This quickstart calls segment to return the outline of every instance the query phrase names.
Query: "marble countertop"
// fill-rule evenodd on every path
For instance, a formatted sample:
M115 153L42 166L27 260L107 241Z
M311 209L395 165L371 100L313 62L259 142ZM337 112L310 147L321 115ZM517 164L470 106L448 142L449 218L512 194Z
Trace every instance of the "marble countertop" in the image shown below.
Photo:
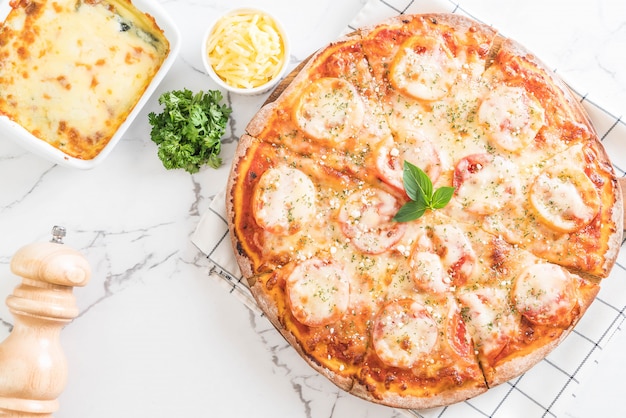
M53 224L67 228L65 243L83 253L93 268L91 283L74 291L80 315L63 329L61 339L68 360L69 376L56 418L145 417L400 417L404 412L362 401L337 390L331 383L313 373L265 320L252 313L208 275L209 263L189 239L213 197L224 187L237 138L266 97L225 96L234 113L223 141L224 166L217 170L207 168L194 175L163 169L149 136L148 112L158 110L157 94L174 89L204 90L217 88L204 71L199 50L205 27L216 15L236 6L251 4L235 0L158 0L180 27L182 50L169 73L111 155L99 166L86 172L57 166L20 148L6 138L0 138L0 299L4 300L20 281L9 272L10 258L23 244L49 239ZM579 91L616 116L626 115L626 3L620 0L576 1L542 1L462 0L463 8L529 47ZM253 5L264 8L280 18L291 37L291 67L344 31L367 0L321 0L296 3L290 0L256 0ZM622 372L626 372L626 364L617 353L626 351L624 332L618 332L572 403L570 417L626 416L626 404L616 401ZM0 304L0 340L10 334L13 319L5 304ZM389 4L407 4L397 0ZM609 378L617 384L605 384Z

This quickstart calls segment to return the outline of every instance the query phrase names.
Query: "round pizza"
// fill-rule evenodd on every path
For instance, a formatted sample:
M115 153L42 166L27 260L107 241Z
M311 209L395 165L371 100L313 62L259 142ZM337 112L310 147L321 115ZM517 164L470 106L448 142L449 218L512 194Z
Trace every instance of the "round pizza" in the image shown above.
M623 228L621 191L610 162L580 103L549 69L523 47L481 23L453 14L404 15L357 31L319 50L298 70L285 88L255 114L239 142L229 179L226 202L231 236L238 264L259 306L279 331L313 368L347 391L368 400L396 407L421 409L454 403L477 395L530 369L561 342L589 307L616 260Z

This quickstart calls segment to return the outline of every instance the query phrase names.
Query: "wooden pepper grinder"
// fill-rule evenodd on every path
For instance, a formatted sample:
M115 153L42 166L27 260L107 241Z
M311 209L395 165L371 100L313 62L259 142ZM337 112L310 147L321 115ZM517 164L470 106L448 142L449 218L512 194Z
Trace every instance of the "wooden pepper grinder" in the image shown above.
M52 231L53 237L51 241L30 244L18 250L10 262L11 271L23 279L6 301L15 321L11 334L0 344L0 417L39 418L50 417L59 407L58 398L65 387L67 379L67 362L60 344L60 330L79 314L72 287L86 285L90 277L90 267L83 255L61 243L65 233L65 228L55 226Z

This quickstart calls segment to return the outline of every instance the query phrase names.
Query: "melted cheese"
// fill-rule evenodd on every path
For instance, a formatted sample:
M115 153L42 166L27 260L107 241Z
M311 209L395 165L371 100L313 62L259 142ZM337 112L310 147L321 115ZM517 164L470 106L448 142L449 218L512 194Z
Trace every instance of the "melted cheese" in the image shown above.
M475 261L476 257L472 247L464 233L460 228L449 225L438 225L434 227L433 240L435 244L435 250L441 257L444 265L452 275L459 275L465 277L471 276L474 270Z
M404 162L407 161L421 168L429 177L433 183L436 183L441 172L441 165L438 151L431 141L417 137L409 136L410 137L399 138L382 141L377 151L376 162L376 167L382 180L399 190L404 190L403 182Z
M415 37L408 40L393 61L390 71L390 80L397 89L412 97L429 101L439 99L447 95L450 91L450 87L456 78L459 65L454 56L441 44L433 39Z
M373 342L376 353L384 363L393 367L410 368L433 349L438 339L438 329L437 324L423 305L416 301L393 301L382 308L375 321L373 335Z
M413 163L426 165L423 170L428 168L429 164L435 163L440 175L436 177L440 185L451 182L449 175L457 161L468 155L488 152L488 147L485 138L484 130L480 128L475 114L478 106L478 98L484 94L485 86L477 82L453 84L450 88L450 93L438 100L426 103L421 100L415 99L400 92L393 93L386 103L389 123L399 150L403 148L402 142L409 142L414 138L430 142L436 153L436 160L428 161L431 151L427 148L422 151Z
M316 139L329 141L340 146L343 141L360 129L363 123L365 109L363 103L354 86L343 79L333 78L321 78L312 83L302 94L298 104L295 109L295 119L300 128L309 136Z
M505 151L517 152L524 148L533 140L544 123L544 110L535 98L530 95L522 87L513 87L502 85L491 91L482 102L478 111L478 119L484 124L493 143Z
M412 272L412 276L415 281L417 287L431 292L443 294L449 290L451 281L444 267L441 259L438 255L431 252L423 251L417 251L412 254L409 265Z
M400 207L396 198L390 194L378 189L365 189L352 194L341 208L339 218L344 233L358 249L366 253L377 254L384 252L391 248L402 236L406 226L391 221Z
M512 294L517 310L523 315L533 322L541 324L558 324L560 317L565 317L574 307L577 301L575 283L572 276L561 267L553 264L539 263L529 267L515 279Z
M350 294L350 284L346 274L338 264L330 264L318 259L310 259L296 266L286 281L289 304L294 315L299 322L311 326L322 326L338 320L344 313L348 306Z
M476 269L476 255L472 246L465 234L459 227L449 224L441 224L430 227L428 232L419 234L410 262L410 266L415 269L413 273L416 281L421 284L421 289L426 285L432 290L439 292L450 289L452 284L463 284L473 275Z
M300 170L284 166L280 166L264 172L255 189L253 203L253 212L256 222L265 229L280 235L290 235L301 229L303 225L312 220L316 213L316 191L312 181Z
M476 345L484 355L489 356L500 352L510 338L514 338L518 332L518 322L508 303L509 299L508 291L506 289L491 287L484 287L466 293L462 293L459 297L461 303L467 310L465 316L467 325Z
M94 2L68 0L44 1L34 2L18 2L8 16L0 34L0 112L17 122L37 137L60 149L70 156L83 159L93 159L107 143L135 105L169 53L169 43L152 18L139 11L129 2L113 0Z
M568 165L549 168L539 175L533 183L530 195L530 200L534 209L545 224L558 231L567 232L575 231L586 225L594 219L600 210L601 201L593 183L584 172Z
M467 166L465 170L466 177L463 181L457 188L455 197L463 207L472 212L481 215L485 215L490 214L502 209L519 191L520 187L520 181L517 166L511 161L500 156L491 157L483 163L478 166L471 172L467 172ZM458 168L467 160L462 160L457 167Z

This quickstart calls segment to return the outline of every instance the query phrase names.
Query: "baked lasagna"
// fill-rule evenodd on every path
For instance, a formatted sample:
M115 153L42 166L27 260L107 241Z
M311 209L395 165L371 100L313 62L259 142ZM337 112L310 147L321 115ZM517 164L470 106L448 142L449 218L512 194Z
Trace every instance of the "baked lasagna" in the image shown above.
M153 17L139 10L128 0L11 0L11 9L0 29L0 112L23 127L36 137L59 149L69 156L85 160L93 159L106 145L137 103L170 52L169 42Z

